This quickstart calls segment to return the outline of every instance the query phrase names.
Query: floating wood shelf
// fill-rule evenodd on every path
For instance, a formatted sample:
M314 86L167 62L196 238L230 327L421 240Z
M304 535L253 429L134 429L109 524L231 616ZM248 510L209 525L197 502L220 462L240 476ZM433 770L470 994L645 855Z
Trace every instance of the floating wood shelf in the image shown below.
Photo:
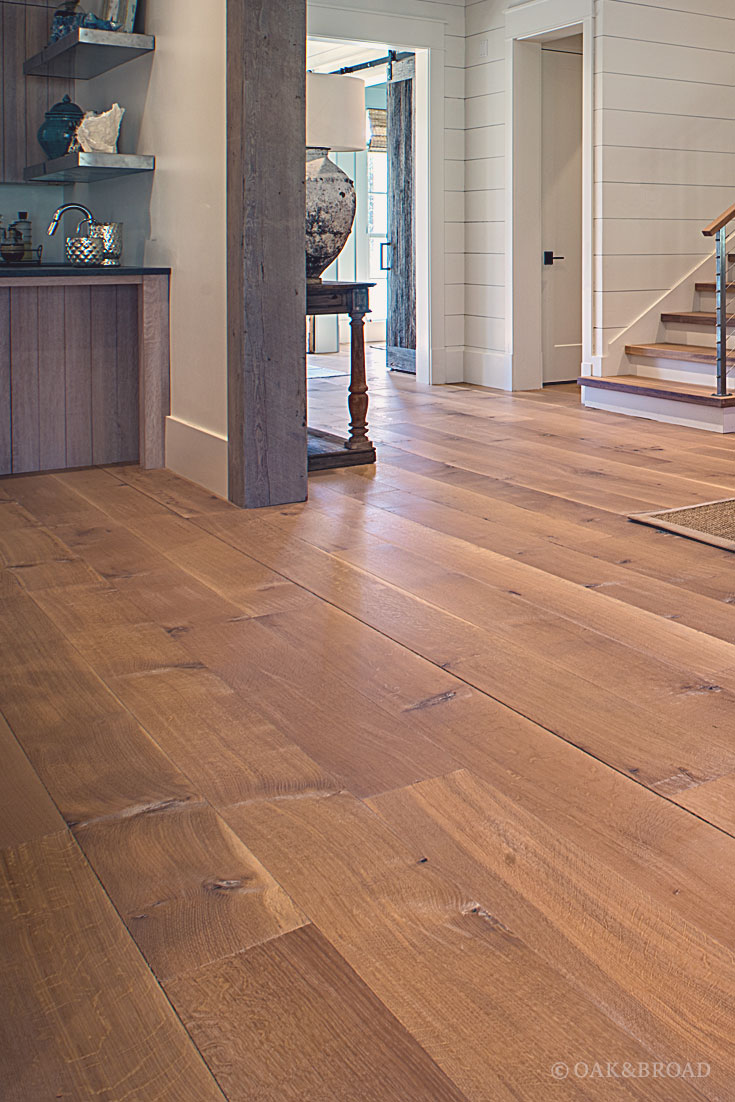
M155 167L155 158L151 155L144 155L101 153L68 153L64 157L27 167L24 171L25 182L58 183L93 182L119 176L153 171Z
M58 41L48 45L39 53L24 62L23 70L25 75L56 76L85 80L95 77L143 54L155 50L155 37L150 35L77 28Z

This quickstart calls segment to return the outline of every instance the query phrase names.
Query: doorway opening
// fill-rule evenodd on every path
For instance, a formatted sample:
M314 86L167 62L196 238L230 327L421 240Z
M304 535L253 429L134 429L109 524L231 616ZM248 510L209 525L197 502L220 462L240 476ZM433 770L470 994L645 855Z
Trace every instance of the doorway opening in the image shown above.
M371 313L366 317L365 332L369 366L415 374L417 339L417 290L415 153L416 141L416 51L380 44L308 37L307 44L307 69L323 73L345 72L362 79L366 86L366 150L355 153L335 153L333 159L355 183L357 206L353 230L338 259L324 272L324 280L372 282L369 294ZM308 320L308 372L310 379L349 372L349 318L326 316ZM428 224L423 227L423 254L428 256Z
M508 108L509 149L507 191L507 307L509 322L509 353L506 372L508 390L531 390L558 383L576 382L581 373L592 374L594 217L593 212L593 140L594 40L589 0L571 0L565 9L576 8L580 14L575 21L559 26L562 5L556 0L540 0L533 19L509 19L508 64L512 75Z
M542 265L542 385L576 381L580 374L582 358L582 184L583 38L580 33L541 44L542 133L541 137Z

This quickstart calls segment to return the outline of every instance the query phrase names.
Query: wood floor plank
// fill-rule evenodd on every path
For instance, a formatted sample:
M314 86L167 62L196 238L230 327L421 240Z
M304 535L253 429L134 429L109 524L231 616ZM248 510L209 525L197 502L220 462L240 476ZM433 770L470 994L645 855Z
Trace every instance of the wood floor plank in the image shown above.
M735 485L734 440L580 408L576 387L516 395L461 386L429 388L381 370L370 390L379 464L314 476L308 503L244 513L169 473L114 468L10 478L0 486L0 703L14 732L0 832L11 854L77 835L119 910L230 1097L384 1097L382 1070L400 1097L466 1097L489 1102L598 1097L598 1084L550 1078L553 1060L707 1060L713 1073L700 1081L606 1080L605 1098L730 1099L732 1081L733 845L735 589L731 554L629 524L630 509L727 496ZM309 418L329 431L344 427L344 378L315 382ZM125 1034L103 1050L127 1066ZM63 860L41 882L53 899ZM64 1081L60 1090L80 1099L96 1092ZM129 1097L158 1097L135 1083Z
M3 1098L10 1102L64 1098L144 1099L157 1102L204 1102L224 1099L211 1074L145 964L74 840L67 834L57 834L0 852L0 902L2 921L0 956L5 979L4 1012L0 1021L0 1066Z
M2 765L0 776L0 849L15 846L66 830L66 825L55 805L6 722L0 715L0 758Z
M614 1052L613 1059L651 1060L651 1052L617 1025L529 947L518 933L492 918L492 902L465 893L423 860L423 851L405 847L394 833L384 828L364 806L346 795L278 804L259 802L225 812L228 819L346 960L452 1080L471 1098L488 1100L547 1098L551 1064L570 1054L594 1062L593 1052ZM672 1097L651 1081L639 1097ZM538 1014L539 1002L555 1008L553 1014ZM686 1086L680 1097L698 1097ZM568 1097L578 1096L573 1083Z
M550 647L546 656L531 652L513 637L523 629L523 617L504 631L499 631L489 617L487 627L480 627L362 571L343 568L330 555L307 545L297 547L278 539L271 541L262 532L258 537L261 558L272 563L268 549L274 546L279 570L395 641L621 770L634 773L643 783L655 784L678 776L681 788L729 772L735 746L722 732L703 743L695 732L653 712L642 699L635 702L641 715L645 714L645 737L629 723L630 705L626 685L606 688L604 681L587 681L584 670L570 670L556 660ZM242 525L227 524L227 536L239 543L248 539ZM534 631L543 622L536 618Z
M726 1097L735 1074L735 1048L724 1025L735 983L725 975L733 966L729 952L694 926L673 918L669 909L653 903L649 896L593 861L581 847L569 846L488 786L464 772L379 797L369 802L414 849L420 847L431 863L458 882L464 890L493 901L492 920L510 928L587 992L594 991L599 1006L647 1045L661 1052L662 1044L672 1060L711 1063L711 1074L700 1088L709 1097ZM713 984L721 988L713 999Z
M258 711L328 773L342 777L360 794L379 791L394 784L396 776L433 776L443 772L453 758L423 736L389 699L390 687L384 688L382 704L371 698L370 689L362 689L359 676L324 676L325 666L320 657L311 655L279 637L277 631L255 618L238 623L194 629L180 640L187 651L243 695L256 695Z
M197 779L197 787L208 801L216 807L262 798L274 798L340 791L344 782L322 769L263 715L250 697L244 698L206 668L176 668L112 679L110 685L116 694L156 742L188 775Z
M183 1021L231 1102L270 1100L385 1102L387 1098L425 1102L460 1102L464 1097L314 926L306 926L246 952L166 983L166 989Z
M0 702L5 718L68 824L74 825L107 815L130 814L171 801L184 802L198 798L195 788L163 753L28 596L4 600L0 612Z
M78 842L157 978L162 981L181 975L302 926L306 920L281 888L211 808L202 805L153 809L144 814L94 823L74 831Z
M233 511L237 508L228 501L205 489L164 469L143 472L138 466L125 465L109 468L108 473L118 480L139 490L143 493L164 505L173 512L182 517L191 517L204 513Z
M679 801L682 805L709 822L715 823L723 830L735 835L735 773L730 773L695 787L681 794Z

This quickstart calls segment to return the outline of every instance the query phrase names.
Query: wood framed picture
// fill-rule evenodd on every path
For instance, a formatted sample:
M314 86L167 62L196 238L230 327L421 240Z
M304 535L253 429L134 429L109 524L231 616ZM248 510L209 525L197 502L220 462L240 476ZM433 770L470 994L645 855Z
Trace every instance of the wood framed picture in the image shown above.
M103 17L121 24L121 30L127 33L132 33L134 28L135 18L137 6L137 0L105 0L103 12Z

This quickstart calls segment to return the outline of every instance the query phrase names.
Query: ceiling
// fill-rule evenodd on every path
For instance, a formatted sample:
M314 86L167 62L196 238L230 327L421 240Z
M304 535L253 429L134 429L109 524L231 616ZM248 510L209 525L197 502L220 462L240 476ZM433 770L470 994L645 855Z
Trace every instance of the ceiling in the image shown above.
M307 70L326 73L335 71L343 67L357 64L387 56L389 47L381 44L371 44L349 41L307 38ZM386 76L386 69L384 65L376 68L363 70L355 74L365 81L368 86L385 82Z

